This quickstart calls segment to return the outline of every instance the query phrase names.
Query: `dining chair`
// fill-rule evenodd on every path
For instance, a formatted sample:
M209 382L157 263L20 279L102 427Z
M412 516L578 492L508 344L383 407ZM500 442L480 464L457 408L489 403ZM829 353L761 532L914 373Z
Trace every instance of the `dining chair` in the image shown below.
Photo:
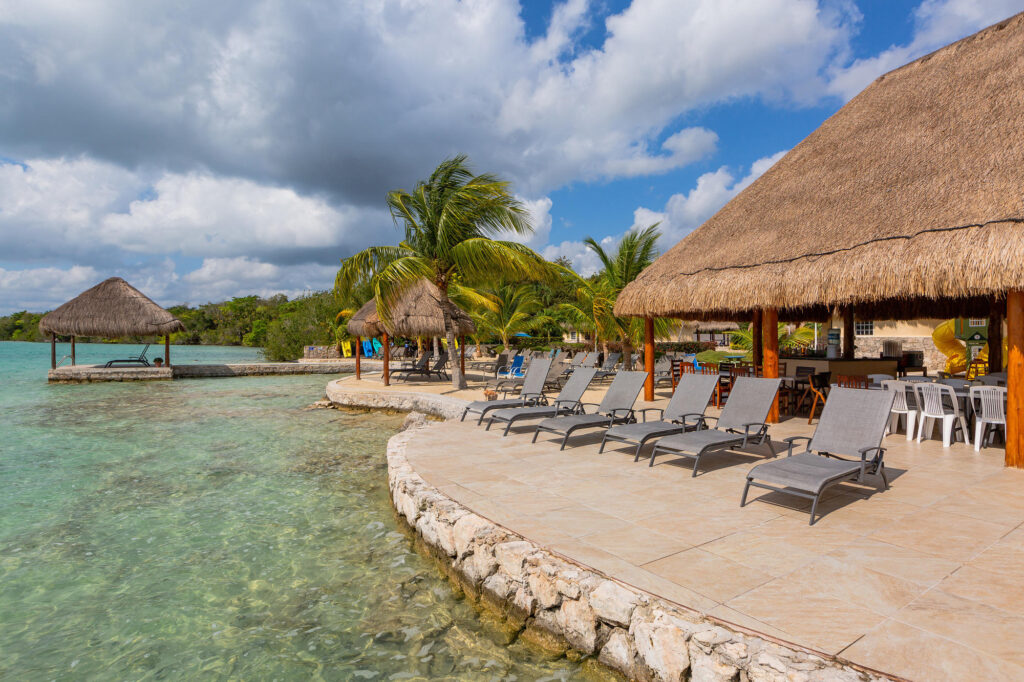
M897 431L901 420L905 421L906 433L906 440L911 441L914 437L914 431L918 416L917 401L912 399L908 400L908 397L917 396L912 383L904 381L890 379L880 382L883 390L892 391L895 395L889 425L887 429L887 435Z
M987 443L991 440L991 435L986 439L986 435L990 427L994 427L993 431L1001 427L1003 431L1004 443L1006 438L1006 402L1007 392L1005 387L989 386L972 386L969 391L970 401L976 411L975 431L974 436L975 440L974 445L975 450L979 451L983 441Z
M849 388L867 389L870 381L866 375L836 375L836 385L840 387Z
M932 436L936 420L942 421L943 447L950 447L952 441L955 437L956 429L959 426L966 444L970 445L970 441L966 421L959 405L959 400L953 387L945 384L935 383L918 383L915 387L920 408L920 420L918 426L917 443L921 442L925 432Z
M808 424L812 424L819 401L823 410L827 399L827 394L830 387L831 373L827 372L813 374L810 378L807 391L813 396L813 401L811 405Z

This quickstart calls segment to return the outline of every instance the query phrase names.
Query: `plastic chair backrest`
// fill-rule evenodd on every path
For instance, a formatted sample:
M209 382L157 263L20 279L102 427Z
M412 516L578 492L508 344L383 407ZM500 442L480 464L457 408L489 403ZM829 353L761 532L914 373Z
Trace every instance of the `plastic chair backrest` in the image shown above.
M916 387L923 416L939 417L951 414L959 415L959 408L957 399L954 389L948 385L936 383L918 383ZM943 400L944 395L950 399L952 407L945 404Z
M890 379L879 382L884 390L893 392L895 396L892 411L904 413L910 411L907 400L907 390L912 386L909 382Z
M975 405L980 405L980 419L986 422L1005 423L1006 417L1005 407L1006 393L1006 388L994 386L975 386L970 388L970 398Z

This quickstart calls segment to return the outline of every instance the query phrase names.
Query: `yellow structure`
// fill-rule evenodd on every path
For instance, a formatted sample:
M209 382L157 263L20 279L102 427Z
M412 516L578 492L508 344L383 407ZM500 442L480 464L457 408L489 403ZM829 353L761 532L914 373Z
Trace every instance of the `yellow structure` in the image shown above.
M950 374L959 374L966 370L968 362L966 345L955 336L955 320L950 319L938 325L932 335L933 341L938 349L947 356L945 371ZM979 360L988 362L988 346L987 343L977 356ZM1007 343L1004 335L1003 346L1003 357L1007 358ZM990 368L990 371L1001 371L1002 368Z

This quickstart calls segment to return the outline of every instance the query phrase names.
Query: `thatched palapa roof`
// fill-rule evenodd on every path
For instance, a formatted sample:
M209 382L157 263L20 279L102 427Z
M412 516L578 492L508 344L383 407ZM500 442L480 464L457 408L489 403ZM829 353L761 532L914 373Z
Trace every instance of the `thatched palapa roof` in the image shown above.
M347 329L350 334L366 337L376 336L385 331L394 336L421 337L445 336L440 300L440 293L436 286L425 279L405 291L391 307L391 323L384 325L377 311L376 301L372 299L362 306L352 317L347 324ZM475 325L466 313L453 304L455 335L459 335L475 333Z
M878 78L695 231L662 256L618 297L617 314L729 319L753 309L778 307L781 317L795 317L786 310L852 303L878 317L906 318L976 310L983 315L994 294L1024 287L1024 62L1024 14L1019 14Z
M376 304L375 299L370 299L348 321L346 327L349 334L362 337L371 338L380 335L384 330L377 313Z
M163 335L178 331L186 331L183 323L169 312L158 305L120 277L112 277L91 288L42 317L39 324L41 331L60 335L118 337Z

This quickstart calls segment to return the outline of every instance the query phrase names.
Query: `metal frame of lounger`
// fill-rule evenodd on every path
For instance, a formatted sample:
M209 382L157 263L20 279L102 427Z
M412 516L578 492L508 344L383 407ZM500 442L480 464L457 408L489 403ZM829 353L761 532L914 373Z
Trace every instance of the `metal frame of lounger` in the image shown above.
M595 378L598 380L602 380L610 376L614 377L617 373L615 367L623 355L620 353L609 353L608 357L602 365Z
M488 415L487 431L495 421L507 423L502 437L508 435L510 429L515 422L524 419L543 418L579 412L582 408L581 400L597 371L595 368L578 368L572 374L559 394L549 405L505 408L493 411Z
M430 353L425 353L419 358L418 358L412 366L399 368L391 371L391 377L397 379L403 374L423 374L426 370L428 364L430 360Z
M655 408L646 408L641 411L644 418L643 422L611 427L605 434L598 452L602 454L608 440L636 444L634 462L638 462L641 450L646 443L651 440L692 430L706 428L704 413L720 377L716 375L685 374L682 378L665 409ZM658 421L646 422L646 413L655 411L662 413Z
M787 458L757 465L748 472L740 506L744 507L751 486L789 494L812 500L809 525L814 525L817 505L823 492L833 485L852 480L863 483L866 474L879 475L885 490L889 487L884 467L884 449L881 443L888 425L895 396L892 392L837 387L832 390L812 437L796 436L784 440L788 445ZM808 440L806 450L793 456L793 447L798 440Z
M701 458L708 454L738 447L746 447L752 439L761 444L768 440L768 425L766 420L780 386L782 379L739 377L730 393L730 397L718 418L704 417L716 421L715 427L668 436L657 441L652 451L649 466L653 466L658 451L694 460L692 476L696 477ZM758 428L751 434L752 427Z
M572 433L583 428L608 428L618 423L629 423L635 421L634 405L639 395L648 374L647 372L622 371L617 373L600 404L588 403L580 403L582 411L576 414L557 416L543 420L535 429L532 442L536 442L537 438L541 431L563 435L560 450L564 449ZM595 413L586 413L584 408L589 405L596 408Z
M479 413L477 425L481 424L485 415L491 411L507 407L522 406L545 403L546 399L543 394L543 386L551 363L551 359L538 359L531 362L517 398L487 401L476 401L469 403L464 410L460 421L464 421L469 412Z
M151 366L146 356L151 345L152 344L146 344L144 348L137 357L111 360L105 363L104 367L108 368L114 365L126 364L133 363L138 365L147 367Z

